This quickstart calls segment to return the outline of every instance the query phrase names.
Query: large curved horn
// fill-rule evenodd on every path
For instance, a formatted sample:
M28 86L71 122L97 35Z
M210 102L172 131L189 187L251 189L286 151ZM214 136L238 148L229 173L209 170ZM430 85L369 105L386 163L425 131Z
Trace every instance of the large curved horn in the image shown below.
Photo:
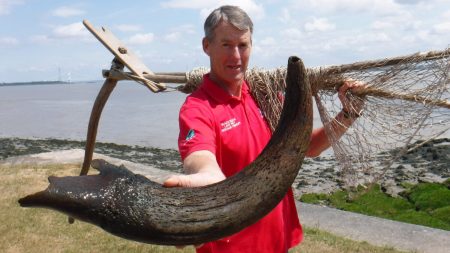
M117 167L100 160L93 161L93 167L100 169L100 174L96 175L58 178L49 177L50 185L46 190L19 200L21 206L36 206L49 208L64 212L74 217L97 225L117 236L141 242L168 245L180 245L197 244L218 239L236 232L254 223L272 210L282 199L293 182L300 168L309 144L312 127L312 99L311 92L302 61L296 57L291 57L288 62L287 87L286 97L281 118L277 128L267 146L256 160L239 173L219 183L197 188L166 188L139 175L134 174L123 167Z

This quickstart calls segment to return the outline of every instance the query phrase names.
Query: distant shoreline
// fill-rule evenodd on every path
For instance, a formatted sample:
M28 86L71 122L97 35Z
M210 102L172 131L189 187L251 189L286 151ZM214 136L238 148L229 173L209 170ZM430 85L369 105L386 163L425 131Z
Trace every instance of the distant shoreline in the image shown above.
M71 82L61 81L33 81L29 82L16 82L4 83L0 83L0 86L8 86L25 85L34 85L51 84L71 84Z
M4 82L0 82L0 87L5 86L15 86L34 85L60 85L60 84L64 85L68 85L80 83L97 83L102 81L100 80L92 80L88 81L70 81L72 82L64 81L39 81L19 82L7 82L9 83Z

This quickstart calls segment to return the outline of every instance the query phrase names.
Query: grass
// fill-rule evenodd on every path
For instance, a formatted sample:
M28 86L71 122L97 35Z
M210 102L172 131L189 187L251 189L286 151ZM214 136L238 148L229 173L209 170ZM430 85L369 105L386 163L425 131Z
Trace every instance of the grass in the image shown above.
M290 251L290 253L357 253L388 253L401 252L396 250L391 247L378 247L371 245L366 242L358 242L348 239L343 238L315 228L304 228L305 237L303 242L298 246Z
M450 230L450 190L448 186L450 179L442 184L434 183L420 183L416 185L409 185L407 190L401 193L399 197L394 198L386 194L381 190L378 184L368 190L360 188L353 192L339 190L331 194L305 194L301 196L301 201L314 204L323 204L344 210L388 219L436 228L446 230Z
M42 190L48 185L47 180L48 175L76 175L79 171L80 165L21 166L0 166L0 222L0 252L14 253L21 252L131 252L152 252L185 253L194 252L193 247L187 247L182 250L178 250L173 247L144 244L122 239L114 236L93 225L77 221L73 224L68 224L66 215L46 209L32 208L21 208L17 202L19 198L31 193ZM400 252L391 248L381 247L376 247L364 242L357 242L340 237L312 228L305 228L305 238L303 243L289 252L293 253L302 252L317 253L358 252L389 253Z

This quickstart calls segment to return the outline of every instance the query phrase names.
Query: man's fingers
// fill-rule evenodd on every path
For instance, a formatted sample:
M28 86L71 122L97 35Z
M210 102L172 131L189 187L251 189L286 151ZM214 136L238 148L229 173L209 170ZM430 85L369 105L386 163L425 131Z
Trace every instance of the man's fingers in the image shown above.
M163 182L163 186L166 187L192 187L193 185L191 175L173 175L171 176Z
M166 187L179 187L181 186L181 182L180 177L176 175L173 175L171 176L167 179L164 181L163 186Z
M364 89L365 85L363 82L357 81L352 79L348 79L343 82L343 84L339 87L338 91L338 95L339 99L340 100L344 111L352 113L356 113L355 114L360 116L364 102L361 98L358 97L353 95L358 92L358 90Z

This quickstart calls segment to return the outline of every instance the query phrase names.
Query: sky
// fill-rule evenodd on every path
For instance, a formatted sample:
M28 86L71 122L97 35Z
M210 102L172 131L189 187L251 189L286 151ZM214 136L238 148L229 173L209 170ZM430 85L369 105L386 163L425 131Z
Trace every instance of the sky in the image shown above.
M109 29L154 72L185 72L197 67L208 66L210 62L201 47L204 20L211 11L221 5L238 5L247 12L254 22L253 47L250 66L269 69L286 65L289 56L296 55L302 58L308 67L343 64L403 55L424 51L446 49L450 43L450 0L261 0L216 1L204 0L134 1L102 1L0 0L0 82L20 82L44 80L63 80L82 81L102 79L101 69L109 69L113 55L96 40L81 24L85 18L98 28L103 26Z

